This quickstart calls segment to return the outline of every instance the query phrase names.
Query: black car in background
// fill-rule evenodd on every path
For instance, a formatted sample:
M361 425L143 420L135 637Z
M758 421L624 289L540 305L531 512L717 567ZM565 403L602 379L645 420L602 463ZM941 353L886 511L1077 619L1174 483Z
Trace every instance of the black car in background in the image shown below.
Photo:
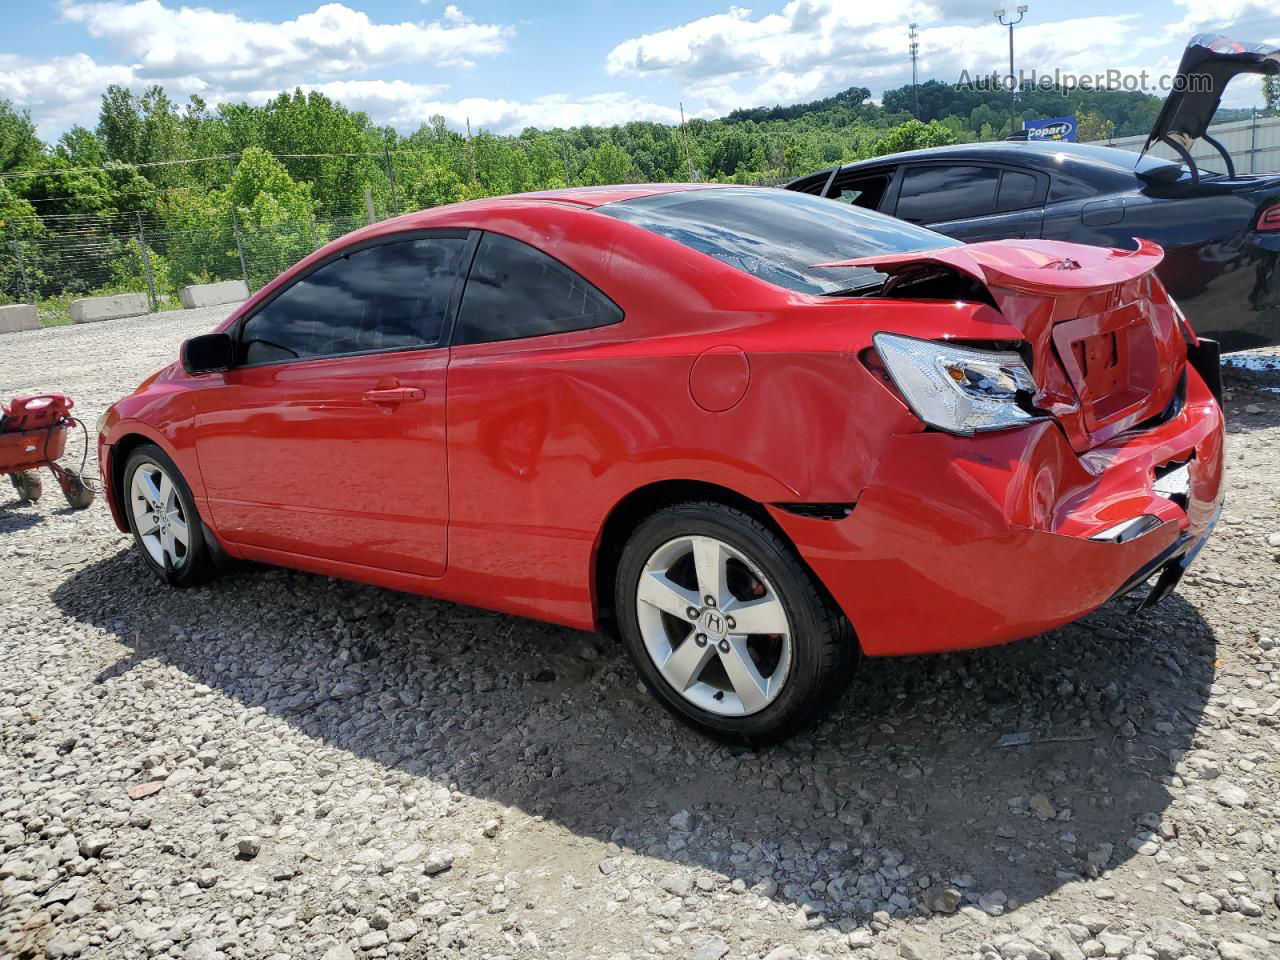
M1179 72L1208 72L1217 92L1175 92L1169 96L1147 143L1164 142L1183 157L1179 162L1107 147L1067 143L1003 142L932 148L879 157L810 175L788 184L787 188L871 208L967 242L1008 238L1041 238L1131 249L1137 237L1158 243L1167 253L1157 272L1199 333L1230 350L1280 343L1280 175L1235 175L1228 153L1205 133L1228 79L1241 72L1280 73L1280 50L1245 46L1202 34L1188 48ZM1222 153L1225 173L1197 169L1188 148L1202 136Z

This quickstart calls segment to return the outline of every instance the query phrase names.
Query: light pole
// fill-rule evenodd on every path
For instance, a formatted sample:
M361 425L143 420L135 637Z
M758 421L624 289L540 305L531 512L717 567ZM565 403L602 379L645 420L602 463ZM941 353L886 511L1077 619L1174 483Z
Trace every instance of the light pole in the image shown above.
M1014 26L1021 22L1028 8L1026 5L1018 5L1015 11L1018 15L1016 20L1005 21L1006 9L996 10L994 14L999 23L1008 27L1009 33L1009 74L1011 85L1011 136L1015 133L1015 127L1017 119L1016 95L1018 86L1014 69Z

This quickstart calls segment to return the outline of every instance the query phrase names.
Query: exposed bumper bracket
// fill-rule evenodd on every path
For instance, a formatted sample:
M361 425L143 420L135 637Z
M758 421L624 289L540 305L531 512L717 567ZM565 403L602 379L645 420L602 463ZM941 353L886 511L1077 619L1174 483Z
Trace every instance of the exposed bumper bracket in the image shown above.
M1194 539L1189 535L1185 534L1140 569L1113 595L1112 600L1132 592L1158 572L1160 576L1150 591L1133 610L1136 614L1153 607L1172 593L1214 529L1222 508L1221 502L1212 518L1198 538Z

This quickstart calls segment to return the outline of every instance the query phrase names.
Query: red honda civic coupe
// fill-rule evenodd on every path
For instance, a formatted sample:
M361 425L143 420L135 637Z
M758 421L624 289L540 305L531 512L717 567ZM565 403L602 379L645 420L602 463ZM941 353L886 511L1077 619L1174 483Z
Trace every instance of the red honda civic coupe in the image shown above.
M178 587L200 582L229 557L276 564L619 635L648 686L677 716L714 735L758 744L782 738L816 719L842 691L860 655L920 654L1004 643L1068 623L1157 576L1146 604L1167 595L1211 530L1222 502L1222 422L1216 344L1198 339L1153 273L1163 253L1142 241L1131 251L1018 239L968 245L867 210L772 188L648 185L573 189L448 205L373 225L320 249L251 297L214 332L185 342L179 359L112 406L100 424L99 457L112 516L156 573Z

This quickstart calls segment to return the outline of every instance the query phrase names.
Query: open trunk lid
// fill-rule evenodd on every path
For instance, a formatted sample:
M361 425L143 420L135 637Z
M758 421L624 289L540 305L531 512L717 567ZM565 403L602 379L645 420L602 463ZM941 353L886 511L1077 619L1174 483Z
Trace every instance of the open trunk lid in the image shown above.
M1228 152L1206 132L1228 84L1235 76L1248 73L1268 75L1280 74L1280 48L1263 44L1243 44L1218 35L1205 33L1194 36L1183 53L1174 82L1174 90L1167 97L1143 148L1143 154L1156 142L1164 142L1177 152L1199 180L1198 171L1190 153L1193 142L1203 138L1218 150L1223 157L1229 175L1234 177L1234 164Z
M1130 428L1165 414L1179 393L1186 361L1186 342L1177 310L1153 272L1164 256L1160 246L1139 240L1137 250L1125 251L1053 241L1004 240L822 264L831 267L869 267L890 275L884 293L916 271L944 267L974 278L986 288L1006 320L1020 330L1032 349L1031 368L1038 385L1034 404L1058 420L1076 452L1083 452Z

